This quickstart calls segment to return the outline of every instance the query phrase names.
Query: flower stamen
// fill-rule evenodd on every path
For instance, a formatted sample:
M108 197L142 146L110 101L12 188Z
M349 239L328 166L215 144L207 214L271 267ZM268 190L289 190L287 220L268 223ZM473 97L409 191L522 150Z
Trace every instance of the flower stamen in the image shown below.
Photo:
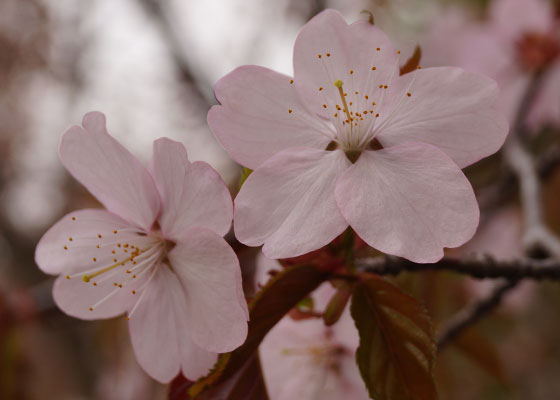
M339 79L338 79L334 81L334 87L335 85L338 89L343 105L343 109L347 117L350 122L354 120L353 119L350 113L348 107L344 94L343 89L343 81Z

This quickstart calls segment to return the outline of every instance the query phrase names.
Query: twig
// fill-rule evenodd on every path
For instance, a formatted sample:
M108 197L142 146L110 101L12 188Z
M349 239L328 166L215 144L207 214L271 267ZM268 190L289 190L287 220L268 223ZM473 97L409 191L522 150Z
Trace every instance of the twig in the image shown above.
M215 102L212 89L209 85L205 85L201 84L200 79L196 78L182 47L181 41L177 36L168 17L161 0L141 0L139 3L153 20L159 28L169 49L171 55L183 81L190 85L196 97L203 101L208 110Z
M503 297L518 284L518 280L508 280L498 285L492 293L487 298L466 307L461 310L446 322L437 335L437 339L438 351L440 351L448 344L468 327L474 324L500 304Z
M396 275L404 271L415 272L431 270L445 270L467 275L475 279L498 278L505 278L511 280L527 279L542 280L560 280L560 261L553 259L542 260L530 259L524 259L508 261L497 261L489 256L479 257L463 259L450 258L446 257L435 263L429 264L419 264L397 257L376 257L357 260L356 265L359 270L380 275Z
M487 213L489 213L500 208L506 203L510 202L517 189L516 175L511 170L504 170L500 183L486 187L482 187L477 194L477 198L479 202L481 209ZM546 151L546 152L535 159L535 164L539 179L542 180L548 178L560 165L560 146L554 145Z
M556 235L548 229L545 222L541 202L541 185L538 172L534 161L531 155L521 142L526 132L525 120L528 113L531 109L542 82L543 71L534 74L519 105L513 127L503 149L504 159L513 172L517 177L525 222L525 231L523 239L527 255L534 254L536 250L543 250L551 259L544 261L528 260L525 264L538 263L551 263L554 271L559 266L555 260L560 258L560 241ZM438 336L438 349L440 350L469 326L475 323L489 313L499 305L504 295L514 289L522 276L515 276L509 275L507 280L496 288L488 298L466 307L460 311L445 323ZM536 269L547 273L546 268L541 265Z
M521 139L526 129L524 123L527 113L530 109L538 92L543 75L542 73L536 73L529 85L527 92L519 106L517 117L512 130L504 146L504 159L518 178L520 189L520 194L525 222L525 231L523 239L526 250L531 252L537 249L542 249L551 256L560 258L560 240L546 225L543 214L541 201L541 186L538 173L533 159L529 152L522 146Z

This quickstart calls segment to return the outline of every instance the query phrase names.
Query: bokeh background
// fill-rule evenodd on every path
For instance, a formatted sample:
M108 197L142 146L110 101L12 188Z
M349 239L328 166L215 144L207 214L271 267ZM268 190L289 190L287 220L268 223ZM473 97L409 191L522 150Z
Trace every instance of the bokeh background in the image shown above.
M424 51L422 66L483 64L486 56L481 48L465 45L464 35L475 27L491 25L492 1L442 0L160 0L0 0L0 399L165 399L167 388L151 380L134 361L124 319L90 322L69 318L56 309L49 294L54 279L39 271L34 261L34 249L40 236L67 211L98 205L88 192L69 176L59 162L57 148L62 132L71 125L79 124L84 113L95 109L106 113L109 131L137 156L147 162L155 138L166 136L185 143L191 160L208 161L235 192L241 171L214 139L206 124L206 112L216 102L211 88L219 78L241 64L259 64L291 75L292 47L298 31L305 22L326 7L340 10L349 22L368 17L360 11L369 10L402 53L403 63L419 43ZM554 399L560 391L560 291L557 283L527 283L512 292L498 311L471 330L467 338L445 349L438 360L438 386L444 399ZM523 227L516 187L498 154L466 170L480 201L482 217L478 235L455 255L480 252L506 259L522 256L521 234ZM528 143L543 168L544 202L548 226L560 234L560 133L553 113L560 114L560 77L546 85L558 88L558 97L545 98L538 107L552 106L552 117L535 117ZM449 274L438 273L398 277L404 288L424 301L437 323L490 290L494 282L479 282ZM544 0L551 20L560 8L557 2ZM507 66L524 70L513 57ZM523 4L538 0L519 0L518 14L523 12Z

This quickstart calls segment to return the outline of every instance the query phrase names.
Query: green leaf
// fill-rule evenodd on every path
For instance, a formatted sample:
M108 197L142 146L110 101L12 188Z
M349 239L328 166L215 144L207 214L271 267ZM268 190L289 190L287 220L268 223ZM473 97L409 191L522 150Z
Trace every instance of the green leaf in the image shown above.
M213 370L205 377L196 382L189 390L189 394L194 398L205 398L203 397L196 397L215 386L225 384L236 379L236 374L247 366L256 355L258 347L268 332L294 307L328 278L328 274L308 265L300 265L285 269L272 278L268 282L249 305L250 317L247 339L244 344L232 352L221 356ZM231 397L223 397L223 399L234 399ZM246 397L237 397L242 400Z
M241 173L240 180L238 188L240 190L242 186L246 180L254 170L244 167Z
M378 400L435 400L437 396L433 375L436 346L430 318L422 305L415 299L407 295L394 285L383 279L372 275L366 275L354 289L351 307L351 313L359 332L360 342L356 355L356 361L369 392L371 398Z

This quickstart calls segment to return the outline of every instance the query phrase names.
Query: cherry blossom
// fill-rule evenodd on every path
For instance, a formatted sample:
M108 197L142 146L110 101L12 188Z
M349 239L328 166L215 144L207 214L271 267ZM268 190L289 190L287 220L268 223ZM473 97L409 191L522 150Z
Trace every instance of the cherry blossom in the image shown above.
M337 323L329 327L325 326L321 319L293 320L289 317L285 317L270 331L260 347L261 362L266 383L271 400L289 400L297 398L306 399L336 400L340 399L355 400L370 399L355 361L355 353L359 342L358 333L347 308ZM322 285L313 295L317 309L323 309L334 292L329 283Z
M153 158L149 171L107 132L105 115L93 111L84 116L83 127L73 126L64 134L60 146L60 158L67 170L91 192L106 208L75 211L62 218L41 239L36 250L36 262L45 273L60 275L54 284L53 296L56 303L66 314L83 319L104 319L127 313L132 344L139 363L153 378L167 383L180 372L192 380L206 373L216 360L216 353L231 351L243 342L247 333L247 306L242 292L240 268L235 254L222 236L231 228L232 204L230 194L220 177L208 164L201 162L189 163L184 145L165 138L155 140Z
M471 18L466 18L463 10L451 9L441 15L432 26L423 45L425 60L434 65L445 63L456 65L471 71L485 74L497 80L501 90L500 106L511 122L515 120L521 99L526 90L532 75L539 70L546 70L542 88L529 114L529 123L536 128L545 124L560 124L560 24L550 0L496 0L491 3L488 20L481 22L475 21Z
M434 262L443 256L443 247L457 247L472 237L478 224L479 210L473 191L461 169L497 151L504 142L508 124L498 110L496 83L488 78L456 68L426 68L399 77L400 52L394 49L385 34L365 20L348 25L337 11L327 10L313 18L300 31L294 47L294 78L261 67L241 66L216 83L215 93L220 105L209 110L208 121L211 129L233 159L254 171L245 182L235 200L234 225L236 235L241 242L251 246L263 245L263 252L270 258L285 258L301 255L326 245L350 225L365 242L383 252L404 257L417 262Z

